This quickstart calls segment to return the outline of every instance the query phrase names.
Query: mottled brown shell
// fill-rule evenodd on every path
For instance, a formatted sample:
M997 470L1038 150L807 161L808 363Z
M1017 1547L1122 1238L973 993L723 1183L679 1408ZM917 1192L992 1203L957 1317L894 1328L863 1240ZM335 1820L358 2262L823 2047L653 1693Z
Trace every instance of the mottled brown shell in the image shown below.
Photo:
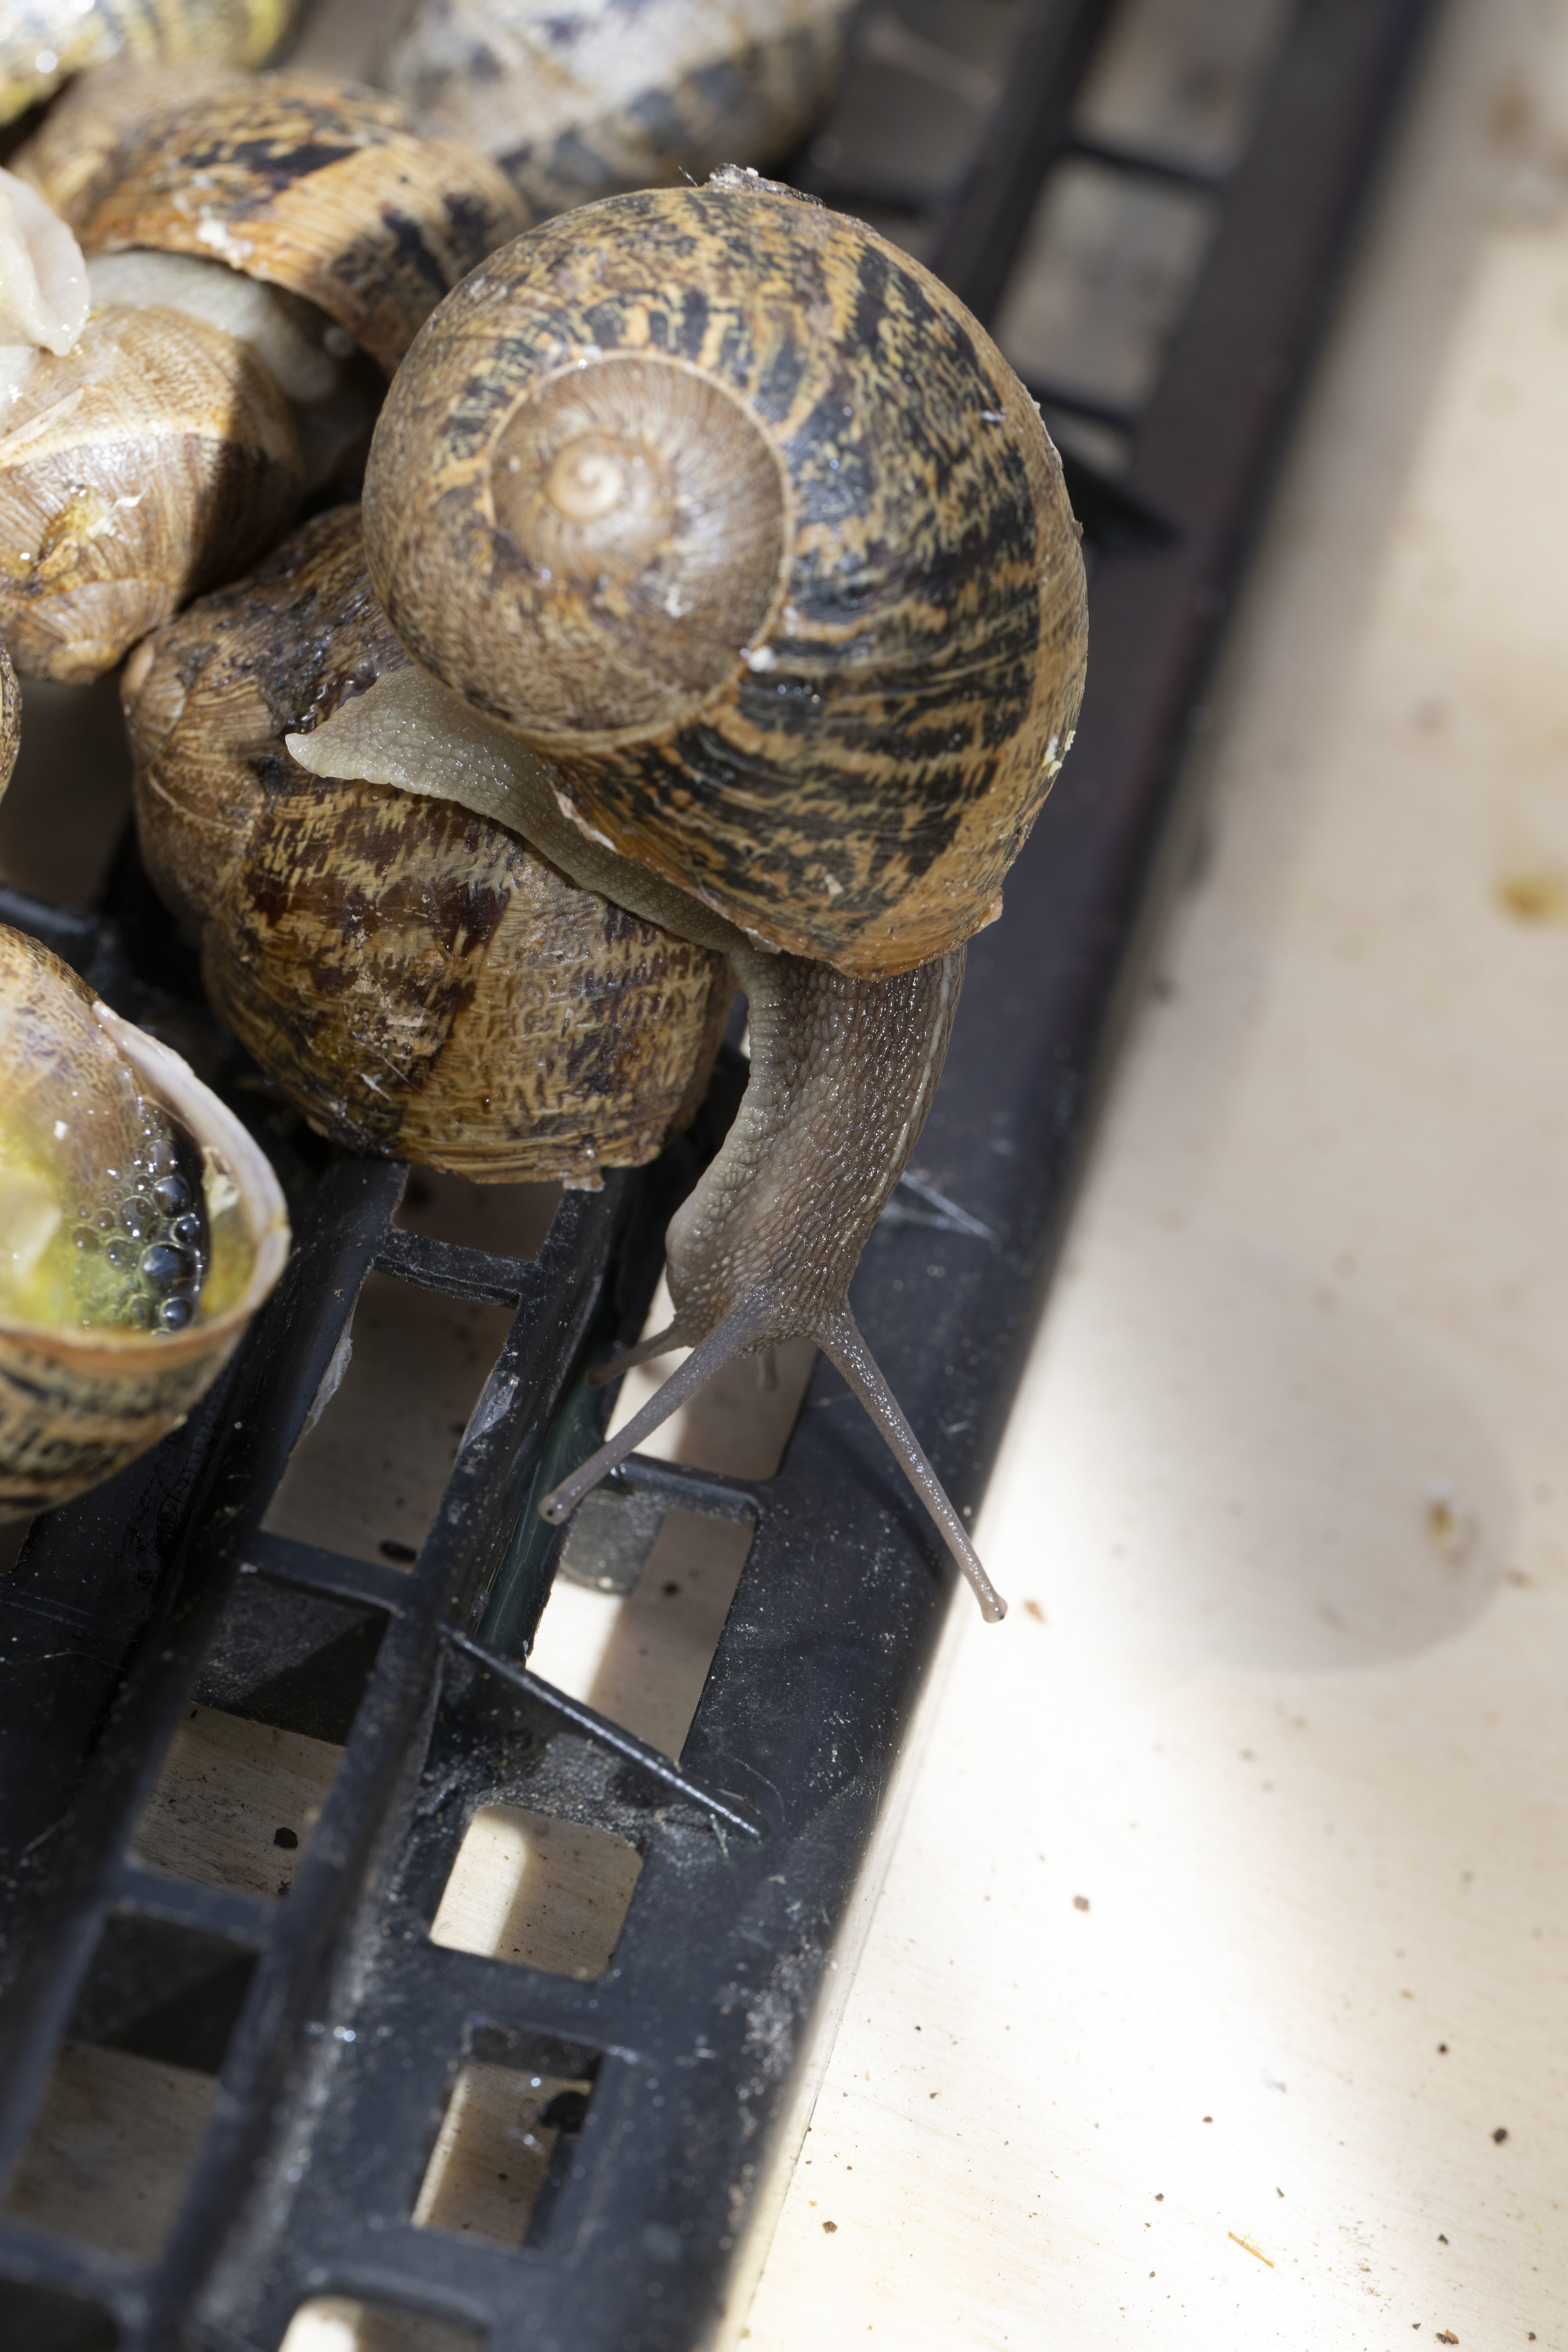
M145 73L126 83L89 76L53 110L18 165L68 222L89 254L142 247L212 259L311 300L391 373L436 304L497 245L526 226L529 215L499 168L462 142L420 137L413 115L396 100L365 89L303 74L222 75L196 67L184 85L178 74L163 77L155 95Z
M270 376L233 337L159 305L113 306L94 312L70 353L38 352L0 425L0 627L23 674L84 682L102 673L188 597L253 562L289 523L301 489L302 462L291 410Z
M377 588L402 638L448 686L518 730L559 769L562 792L583 824L768 942L866 974L905 970L946 951L995 915L1002 883L1067 748L1081 694L1086 628L1082 560L1055 451L1022 384L972 317L925 269L869 230L745 173L725 173L708 187L618 197L546 224L502 250L441 306L397 376L378 425L365 483L366 544Z
M157 60L160 73L178 60L199 59L216 66L255 67L271 55L296 12L294 0L10 0L0 33L0 121L8 121L71 76L117 58Z
M391 56L384 79L433 129L465 137L497 158L541 217L615 193L704 176L728 157L763 166L793 148L826 104L841 60L847 0L644 0L633 12L565 0L424 0Z
M412 1159L484 1181L595 1180L605 1167L642 1164L696 1106L717 1045L731 986L722 958L673 938L570 882L509 830L452 803L307 773L287 753L284 734L315 728L346 698L407 662L370 589L355 509L336 509L295 534L253 578L196 606L139 651L127 672L125 703L137 765L136 808L144 859L157 887L201 937L205 981L215 1006L315 1128L354 1150Z
M54 1327L0 1318L0 1522L51 1507L114 1474L181 1422L216 1378L286 1262L289 1236L283 1201L270 1169L243 1129L176 1056L98 1004L81 980L32 938L0 927L0 1100L41 1136L64 1133L72 1177L84 1185L135 1132L132 1116L138 1093L156 1098L180 1119L202 1151L234 1184L250 1258L239 1297L226 1311L158 1336L124 1328Z
M21 698L15 669L4 642L0 639L0 796L4 793L16 762L20 742Z

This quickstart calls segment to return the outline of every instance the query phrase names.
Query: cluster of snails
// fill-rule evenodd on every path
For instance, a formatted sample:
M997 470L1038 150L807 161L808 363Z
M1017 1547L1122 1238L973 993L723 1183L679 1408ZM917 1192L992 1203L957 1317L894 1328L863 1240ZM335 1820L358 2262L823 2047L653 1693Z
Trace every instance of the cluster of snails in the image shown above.
M744 171L721 171L704 187L616 197L543 224L496 253L435 310L395 376L372 443L362 513L321 517L250 580L197 604L142 647L125 673L144 859L167 899L197 935L215 1003L316 1125L347 1141L498 1177L635 1163L700 1085L731 983L749 1000L751 1082L731 1135L667 1237L673 1323L601 1373L684 1346L693 1351L646 1409L541 1506L555 1520L723 1362L804 1333L819 1342L875 1416L992 1616L1002 1606L853 1322L846 1294L862 1246L907 1162L940 1076L970 934L997 913L1001 886L1070 740L1084 674L1083 568L1055 453L1018 380L962 306L916 263L862 227ZM584 959L563 995L557 954Z
M193 595L244 572L289 527L305 492L356 481L383 386L437 299L530 217L496 166L459 142L424 136L397 100L309 76L200 68L118 68L75 83L0 180L0 629L22 674L83 681L101 674Z
M681 1347L692 1352L648 1405L540 1507L555 1520L726 1360L809 1334L839 1367L877 1420L991 1616L1003 1607L851 1318L847 1291L862 1247L908 1160L941 1074L969 936L998 912L1002 884L1067 749L1083 686L1084 573L1055 451L1017 378L964 309L916 262L862 226L746 170L602 200L533 226L496 166L460 142L423 138L394 100L305 79L200 68L178 88L126 69L78 83L0 185L0 236L28 257L0 309L0 625L23 668L86 678L121 657L143 864L201 954L213 1005L311 1123L337 1141L499 1181L552 1175L578 1184L649 1159L699 1101L736 985L748 999L752 1075L731 1134L667 1236L672 1324L598 1374ZM170 1233L136 1233L143 1346L176 1346L212 1322L190 1163L166 1170ZM190 380L227 339L223 458L186 405L155 455L124 459L112 419L153 320ZM279 541L303 482L328 480L353 440L368 441L362 507L337 502ZM78 1180L73 1234L103 1234ZM393 378L378 416L362 358Z

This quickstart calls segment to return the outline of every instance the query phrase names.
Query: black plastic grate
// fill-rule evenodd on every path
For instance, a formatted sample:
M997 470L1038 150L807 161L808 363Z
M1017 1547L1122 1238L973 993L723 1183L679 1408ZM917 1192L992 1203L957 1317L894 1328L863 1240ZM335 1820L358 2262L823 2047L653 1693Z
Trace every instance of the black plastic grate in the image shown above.
M741 1074L728 1055L698 1129L651 1171L565 1199L536 1263L430 1241L393 1223L405 1171L324 1154L284 1155L298 1244L284 1282L227 1377L186 1430L101 1491L37 1524L0 1587L6 1998L0 2031L4 2168L21 2159L64 2039L183 2067L191 2089L191 2175L158 2254L115 2253L27 2219L15 2185L0 2224L0 2333L20 2347L276 2347L302 2301L342 2294L437 2318L503 2352L687 2352L738 2326L832 2011L832 1959L950 1597L949 1568L868 1423L829 1367L820 1366L778 1475L750 1482L634 1458L619 1480L634 1568L670 1508L752 1524L751 1551L679 1765L533 1676L523 1664L563 1549L530 1498L586 1448L608 1405L580 1383L586 1353L638 1328L657 1276L662 1225L733 1111ZM853 184L847 165L803 159L800 175L849 210L890 209L982 317L994 314L1044 183L1069 150L1145 181L1200 181L1215 209L1205 257L1151 395L1133 414L1061 383L1035 386L1052 409L1125 434L1125 470L1070 469L1094 551L1090 692L1074 755L1009 886L1006 919L974 941L949 1070L910 1179L865 1254L855 1313L959 1507L978 1507L1145 940L1180 850L1177 774L1226 606L1426 0L1303 0L1279 40L1242 157L1227 173L1074 133L1075 97L1108 17L1102 0L1037 0L1015 10L1014 46L963 170L939 189ZM369 1271L514 1312L429 1533L407 1571L260 1530ZM342 1748L286 1901L198 1883L133 1859L132 1836L192 1697ZM617 1837L642 1858L614 1960L591 1981L452 1948L428 1933L468 1822L494 1803ZM518 2249L414 2221L428 2156L456 2083L539 2090L537 2192ZM190 990L123 862L100 911L78 916L0 889L0 919L37 932L134 1019Z

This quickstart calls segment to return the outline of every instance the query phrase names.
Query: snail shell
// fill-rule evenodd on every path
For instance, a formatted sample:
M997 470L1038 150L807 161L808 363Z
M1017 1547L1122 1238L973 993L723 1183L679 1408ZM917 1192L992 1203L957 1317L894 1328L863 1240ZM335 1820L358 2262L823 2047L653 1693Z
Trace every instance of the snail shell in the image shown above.
M414 116L395 99L322 78L294 73L220 74L197 67L187 77L89 77L66 95L17 162L91 254L142 247L212 259L310 300L391 373L434 306L497 245L526 226L528 215L502 173L463 142L420 136Z
M285 733L313 729L376 681L410 667L369 587L356 509L336 509L298 531L252 578L197 605L137 651L127 671L123 698L136 762L135 803L144 862L163 897L202 938L205 981L215 1007L315 1129L353 1150L414 1160L489 1182L555 1178L596 1184L604 1167L642 1164L697 1108L718 1044L732 986L723 958L658 929L569 881L505 826L451 802L310 774L284 750Z
M620 191L671 184L683 173L703 177L729 155L765 165L795 145L825 104L840 65L847 0L647 0L634 12L588 0L425 0L392 56L384 79L434 128L466 137L497 158L541 216Z
M0 121L7 121L54 89L68 77L118 58L160 60L159 71L183 58L244 67L259 65L275 48L295 13L293 0L13 0L0 30Z
M998 912L1001 887L1069 742L1084 679L1085 577L1058 460L1023 385L962 305L917 263L869 230L749 174L727 170L704 187L621 196L546 224L502 249L442 304L399 370L378 425L365 483L365 540L374 580L395 628L420 662L477 708L519 731L550 764L578 823L765 942L861 974L893 974L944 954Z
M88 1192L134 1155L150 1098L179 1122L204 1158L216 1270L202 1296L202 1311L183 1329L154 1333L115 1326L26 1321L0 1313L0 1522L51 1507L113 1475L184 1420L230 1357L250 1317L270 1290L287 1257L289 1235L284 1203L271 1170L244 1129L176 1055L95 1002L90 990L49 951L24 934L0 928L0 1107L7 1133L22 1139L56 1171L62 1202ZM11 1217L0 1220L0 1248L20 1241L26 1215L13 1199ZM226 1260L222 1283L216 1276L220 1248Z
M156 305L112 305L94 312L68 354L38 352L15 389L0 436L0 625L24 673L84 682L110 668L138 638L170 616L184 598L252 562L288 525L302 487L303 463L291 409L269 372L236 339L184 313Z

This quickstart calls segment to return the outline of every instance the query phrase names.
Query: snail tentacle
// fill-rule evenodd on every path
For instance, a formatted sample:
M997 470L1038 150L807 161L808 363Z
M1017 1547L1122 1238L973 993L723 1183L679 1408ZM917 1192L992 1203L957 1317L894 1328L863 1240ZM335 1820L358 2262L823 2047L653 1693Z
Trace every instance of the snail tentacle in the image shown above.
M563 1524L587 1493L650 1436L720 1370L749 1349L768 1320L769 1302L763 1294L752 1293L740 1300L715 1329L703 1339L629 1422L538 1504L540 1516L552 1525ZM657 1341L631 1350L615 1365L603 1368L606 1379L633 1361L684 1343L663 1333Z
M1008 1606L989 1578L961 1521L847 1307L816 1335L820 1347L852 1388L883 1435L976 1596L987 1622L1001 1622Z

